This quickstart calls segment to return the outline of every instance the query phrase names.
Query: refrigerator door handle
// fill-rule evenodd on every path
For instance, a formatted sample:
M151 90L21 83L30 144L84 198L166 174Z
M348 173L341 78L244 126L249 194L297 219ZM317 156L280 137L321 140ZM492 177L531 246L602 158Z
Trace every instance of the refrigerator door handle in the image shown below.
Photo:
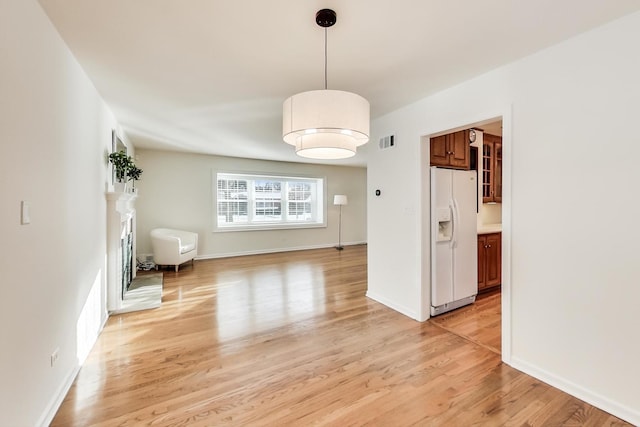
M452 248L456 248L457 246L458 234L458 229L457 231L459 221L460 221L458 205L455 199L452 199L452 222L453 226L452 235Z
M457 211L454 199L451 199L449 205L451 213L451 233L450 248L453 249L456 247L457 233Z

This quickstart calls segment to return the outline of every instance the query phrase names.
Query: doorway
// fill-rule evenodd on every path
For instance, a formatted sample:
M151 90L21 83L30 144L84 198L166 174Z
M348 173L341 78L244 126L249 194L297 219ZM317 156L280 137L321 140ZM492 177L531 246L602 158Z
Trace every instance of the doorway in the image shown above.
M504 129L510 129L510 115L504 114L495 118L466 124L444 132L434 133L430 136L466 129L474 129L477 134L476 141L470 143L477 151L478 189L478 226L479 262L483 262L484 268L479 268L479 275L485 275L479 282L479 294L474 304L432 318L432 322L439 326L502 355L502 360L508 362L510 358L510 306L509 302L510 286L509 274L510 256L510 215L508 210L511 172L508 155L503 154L511 152L509 134ZM430 137L424 137L423 141L428 154ZM428 169L430 156L426 155L426 160ZM486 254L480 253L486 250L490 256L487 260ZM500 266L495 266L496 260Z

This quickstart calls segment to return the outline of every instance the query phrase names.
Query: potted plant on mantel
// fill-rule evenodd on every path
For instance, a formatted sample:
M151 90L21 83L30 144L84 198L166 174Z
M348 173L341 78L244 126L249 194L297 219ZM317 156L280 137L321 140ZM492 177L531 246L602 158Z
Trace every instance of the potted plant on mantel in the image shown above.
M143 171L135 165L132 158L126 154L126 152L121 150L121 151L114 152L109 155L109 162L114 166L116 182L114 182L114 190L117 191L124 192L126 188L126 183L129 181L133 181L132 192L135 192L135 181L138 181Z
M135 181L139 180L140 177L143 171L134 164L132 162L132 165L127 172L127 176L132 183L132 191L135 192Z

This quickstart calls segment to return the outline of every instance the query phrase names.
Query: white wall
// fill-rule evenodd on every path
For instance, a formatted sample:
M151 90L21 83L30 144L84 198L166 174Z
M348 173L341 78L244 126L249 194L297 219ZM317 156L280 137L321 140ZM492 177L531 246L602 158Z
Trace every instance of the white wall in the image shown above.
M198 258L216 257L287 250L336 246L338 239L338 207L333 205L333 194L344 194L348 196L348 205L343 207L342 240L344 244L366 242L366 172L365 168L290 163L150 150L137 150L136 162L143 170L142 179L138 182L139 194L137 205L138 254L152 254L149 233L155 227L166 227L190 230L199 233ZM230 232L213 232L214 221L213 200L213 175L215 170L229 172L257 172L326 177L328 206L327 211L327 228L296 229Z
M637 42L640 38L640 12L619 20L406 107L374 121L372 140L391 133L397 134L398 146L392 156L384 152L371 152L368 167L368 193L380 187L384 196L368 200L369 275L369 295L417 319L426 319L429 302L428 199L428 148L420 144L421 136L504 115L504 158L503 243L509 263L503 266L508 313L502 314L511 320L510 347L502 350L512 365L638 425L640 421L640 395L635 387L640 379L640 341L638 337L640 289L639 282L640 204L635 200L640 144L636 123L640 113L640 57L637 52ZM389 228L388 213L401 211L403 219Z
M3 0L0 16L0 51L2 55L0 70L0 197L0 233L2 237L0 319L0 426L31 426L48 424L79 366L85 358L106 318L105 303L105 260L107 155L115 122L94 88L54 29L35 0ZM20 203L24 199L31 206L31 224L20 226ZM50 367L50 355L59 347L59 357L54 367Z

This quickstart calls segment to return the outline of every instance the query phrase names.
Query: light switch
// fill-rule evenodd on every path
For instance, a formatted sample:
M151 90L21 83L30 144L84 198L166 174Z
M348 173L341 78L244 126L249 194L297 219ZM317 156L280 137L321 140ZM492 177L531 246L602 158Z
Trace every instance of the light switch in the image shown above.
M30 205L25 201L21 201L21 224L23 225L30 224Z

